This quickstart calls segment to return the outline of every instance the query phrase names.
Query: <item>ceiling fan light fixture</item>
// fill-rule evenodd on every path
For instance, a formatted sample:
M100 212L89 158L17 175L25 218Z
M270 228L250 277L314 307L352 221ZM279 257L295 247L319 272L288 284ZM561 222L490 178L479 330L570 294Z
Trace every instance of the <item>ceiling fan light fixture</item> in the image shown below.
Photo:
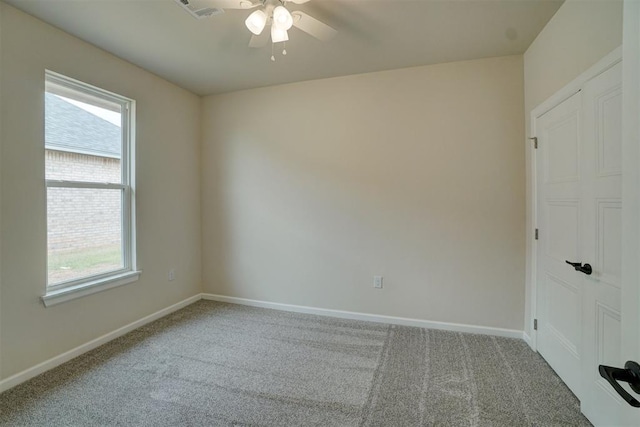
M285 29L280 28L276 25L272 25L271 30L271 34L272 42L275 43L287 41L289 40L287 30Z
M245 22L246 27L255 35L260 35L264 29L267 21L267 17L266 13L262 10L257 10L252 13L248 17Z
M288 30L292 27L293 23L293 18L290 12L283 6L277 6L273 11L273 19L274 25L283 30Z

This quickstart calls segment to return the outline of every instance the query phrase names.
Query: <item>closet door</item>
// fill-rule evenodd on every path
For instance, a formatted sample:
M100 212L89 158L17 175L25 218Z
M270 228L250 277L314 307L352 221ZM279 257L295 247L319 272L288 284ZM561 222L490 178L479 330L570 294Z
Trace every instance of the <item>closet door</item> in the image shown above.
M583 363L584 393L582 399L582 410L595 425L620 425L619 415L625 403L606 380L598 372L598 365L622 366L625 362L621 358L621 297L622 219L622 159L621 155L622 139L622 63L618 64L586 83L583 90L584 129L583 136L582 212L583 260L592 266L593 272L589 275L576 272L583 280L584 288L583 321Z
M539 233L537 248L537 349L574 393L580 398L581 392L581 327L583 279L566 261L575 262L583 258L581 226L583 204L580 195L581 180L582 122L582 95L578 92L536 120L536 134L538 139L537 162L537 213Z
M537 249L537 282L538 350L581 401L582 411L595 426L627 425L629 419L640 422L640 409L632 409L632 405L640 406L639 398L625 381L640 375L640 367L623 359L622 308L623 211L622 180L623 105L622 86L622 63L618 62L584 84L581 90L540 117L536 124L538 140L536 179L539 238ZM632 410L639 411L637 416L631 415ZM640 379L635 386L640 391Z

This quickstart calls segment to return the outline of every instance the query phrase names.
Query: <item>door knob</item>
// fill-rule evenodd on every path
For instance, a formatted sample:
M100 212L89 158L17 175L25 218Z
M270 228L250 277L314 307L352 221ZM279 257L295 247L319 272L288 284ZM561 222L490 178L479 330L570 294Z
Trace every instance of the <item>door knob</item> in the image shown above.
M633 361L626 361L624 369L617 368L603 365L599 365L599 374L611 384L616 391L629 405L640 408L640 402L630 395L625 389L621 387L618 381L623 381L628 383L633 391L640 394L640 365Z
M571 262L567 260L566 259L566 263L572 266L573 266L576 271L579 271L587 275L591 275L593 271L591 265L587 263L583 265L581 264L583 263L575 262Z

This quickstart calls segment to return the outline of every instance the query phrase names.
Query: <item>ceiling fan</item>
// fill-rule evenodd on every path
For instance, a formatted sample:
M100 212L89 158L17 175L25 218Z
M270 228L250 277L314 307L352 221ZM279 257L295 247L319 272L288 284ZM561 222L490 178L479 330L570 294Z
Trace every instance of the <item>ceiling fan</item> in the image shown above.
M284 42L288 40L288 30L293 26L322 41L327 41L334 37L337 31L331 27L301 11L289 11L286 3L293 3L297 5L306 3L311 0L174 0L198 20L221 14L226 10L246 10L259 8L249 14L245 21L246 26L252 34L248 47L259 48L264 46L268 43L270 35L272 43ZM271 27L269 32L264 31L267 26ZM286 49L282 52L286 55Z

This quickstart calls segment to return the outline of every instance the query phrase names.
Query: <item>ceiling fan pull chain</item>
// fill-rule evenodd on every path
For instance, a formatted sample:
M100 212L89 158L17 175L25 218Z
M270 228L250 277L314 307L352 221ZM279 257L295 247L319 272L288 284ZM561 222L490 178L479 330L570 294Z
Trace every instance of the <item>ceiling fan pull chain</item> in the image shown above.
M287 55L286 46L286 42L284 42L283 45L283 49L282 53L283 55Z
M272 41L272 53L271 58L270 58L272 62L275 62L274 49L274 44Z

